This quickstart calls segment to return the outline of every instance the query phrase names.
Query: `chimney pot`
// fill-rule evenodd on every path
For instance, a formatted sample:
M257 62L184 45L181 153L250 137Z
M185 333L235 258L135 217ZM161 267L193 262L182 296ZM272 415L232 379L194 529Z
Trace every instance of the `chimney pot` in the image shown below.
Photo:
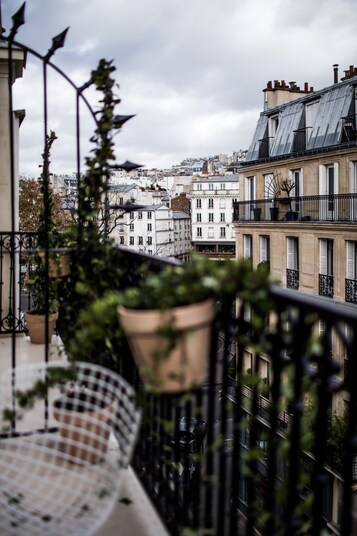
M334 78L334 84L338 83L338 64L334 64L333 66Z
M308 92L308 84L306 81L304 84L304 92Z

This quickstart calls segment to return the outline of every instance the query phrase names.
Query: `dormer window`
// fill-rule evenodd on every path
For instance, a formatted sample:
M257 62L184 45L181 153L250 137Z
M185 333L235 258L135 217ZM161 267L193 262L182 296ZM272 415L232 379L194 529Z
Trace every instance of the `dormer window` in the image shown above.
M268 128L269 148L269 153L271 152L272 146L274 142L279 123L279 114L275 114L275 115L269 117L268 120Z
M308 145L312 134L313 127L314 127L319 105L319 100L316 100L305 105L305 118L306 140L306 146L308 149Z

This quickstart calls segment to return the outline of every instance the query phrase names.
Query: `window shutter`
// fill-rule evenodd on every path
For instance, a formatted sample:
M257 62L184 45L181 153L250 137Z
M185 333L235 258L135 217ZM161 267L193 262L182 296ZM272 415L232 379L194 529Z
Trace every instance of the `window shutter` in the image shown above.
M356 174L357 168L357 163L355 162L349 162L349 166L350 186L350 193L357 193L357 178Z
M325 195L326 193L326 167L323 165L319 165L319 195Z
M293 253L293 239L289 237L287 239L287 267L288 269L292 269L294 268Z
M339 165L338 163L334 163L334 194L338 194L339 192Z
M262 236L261 238L260 236L260 261L266 261L268 260L267 243L267 238Z
M327 275L327 241L324 239L320 239L320 274Z
M355 242L351 241L346 241L346 278L349 279L355 279Z
M251 245L250 236L245 235L244 238L244 258L251 258Z

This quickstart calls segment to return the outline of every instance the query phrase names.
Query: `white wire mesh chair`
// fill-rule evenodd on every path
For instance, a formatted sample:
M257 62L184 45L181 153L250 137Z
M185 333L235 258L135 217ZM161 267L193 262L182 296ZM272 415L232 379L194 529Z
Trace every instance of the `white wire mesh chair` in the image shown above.
M131 386L119 375L102 367L86 363L76 363L74 376L72 367L62 361L54 361L47 364L42 363L20 367L6 371L0 378L0 535L79 535L87 536L94 533L106 519L118 499L123 475L133 450L141 416L134 402L135 393ZM23 410L20 406L25 394L32 407ZM43 398L31 397L34 388L45 393Z

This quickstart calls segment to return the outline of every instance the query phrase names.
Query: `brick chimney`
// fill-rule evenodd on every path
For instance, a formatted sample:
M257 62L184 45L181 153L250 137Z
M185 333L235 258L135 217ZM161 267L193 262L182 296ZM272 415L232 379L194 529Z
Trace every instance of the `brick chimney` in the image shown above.
M274 80L274 84L272 81L268 81L266 88L263 89L264 97L264 110L267 110L276 106L287 103L291 101L306 95L314 91L313 87L309 88L309 84L305 81L303 90L298 86L297 86L295 81L291 81L288 85L284 80Z

